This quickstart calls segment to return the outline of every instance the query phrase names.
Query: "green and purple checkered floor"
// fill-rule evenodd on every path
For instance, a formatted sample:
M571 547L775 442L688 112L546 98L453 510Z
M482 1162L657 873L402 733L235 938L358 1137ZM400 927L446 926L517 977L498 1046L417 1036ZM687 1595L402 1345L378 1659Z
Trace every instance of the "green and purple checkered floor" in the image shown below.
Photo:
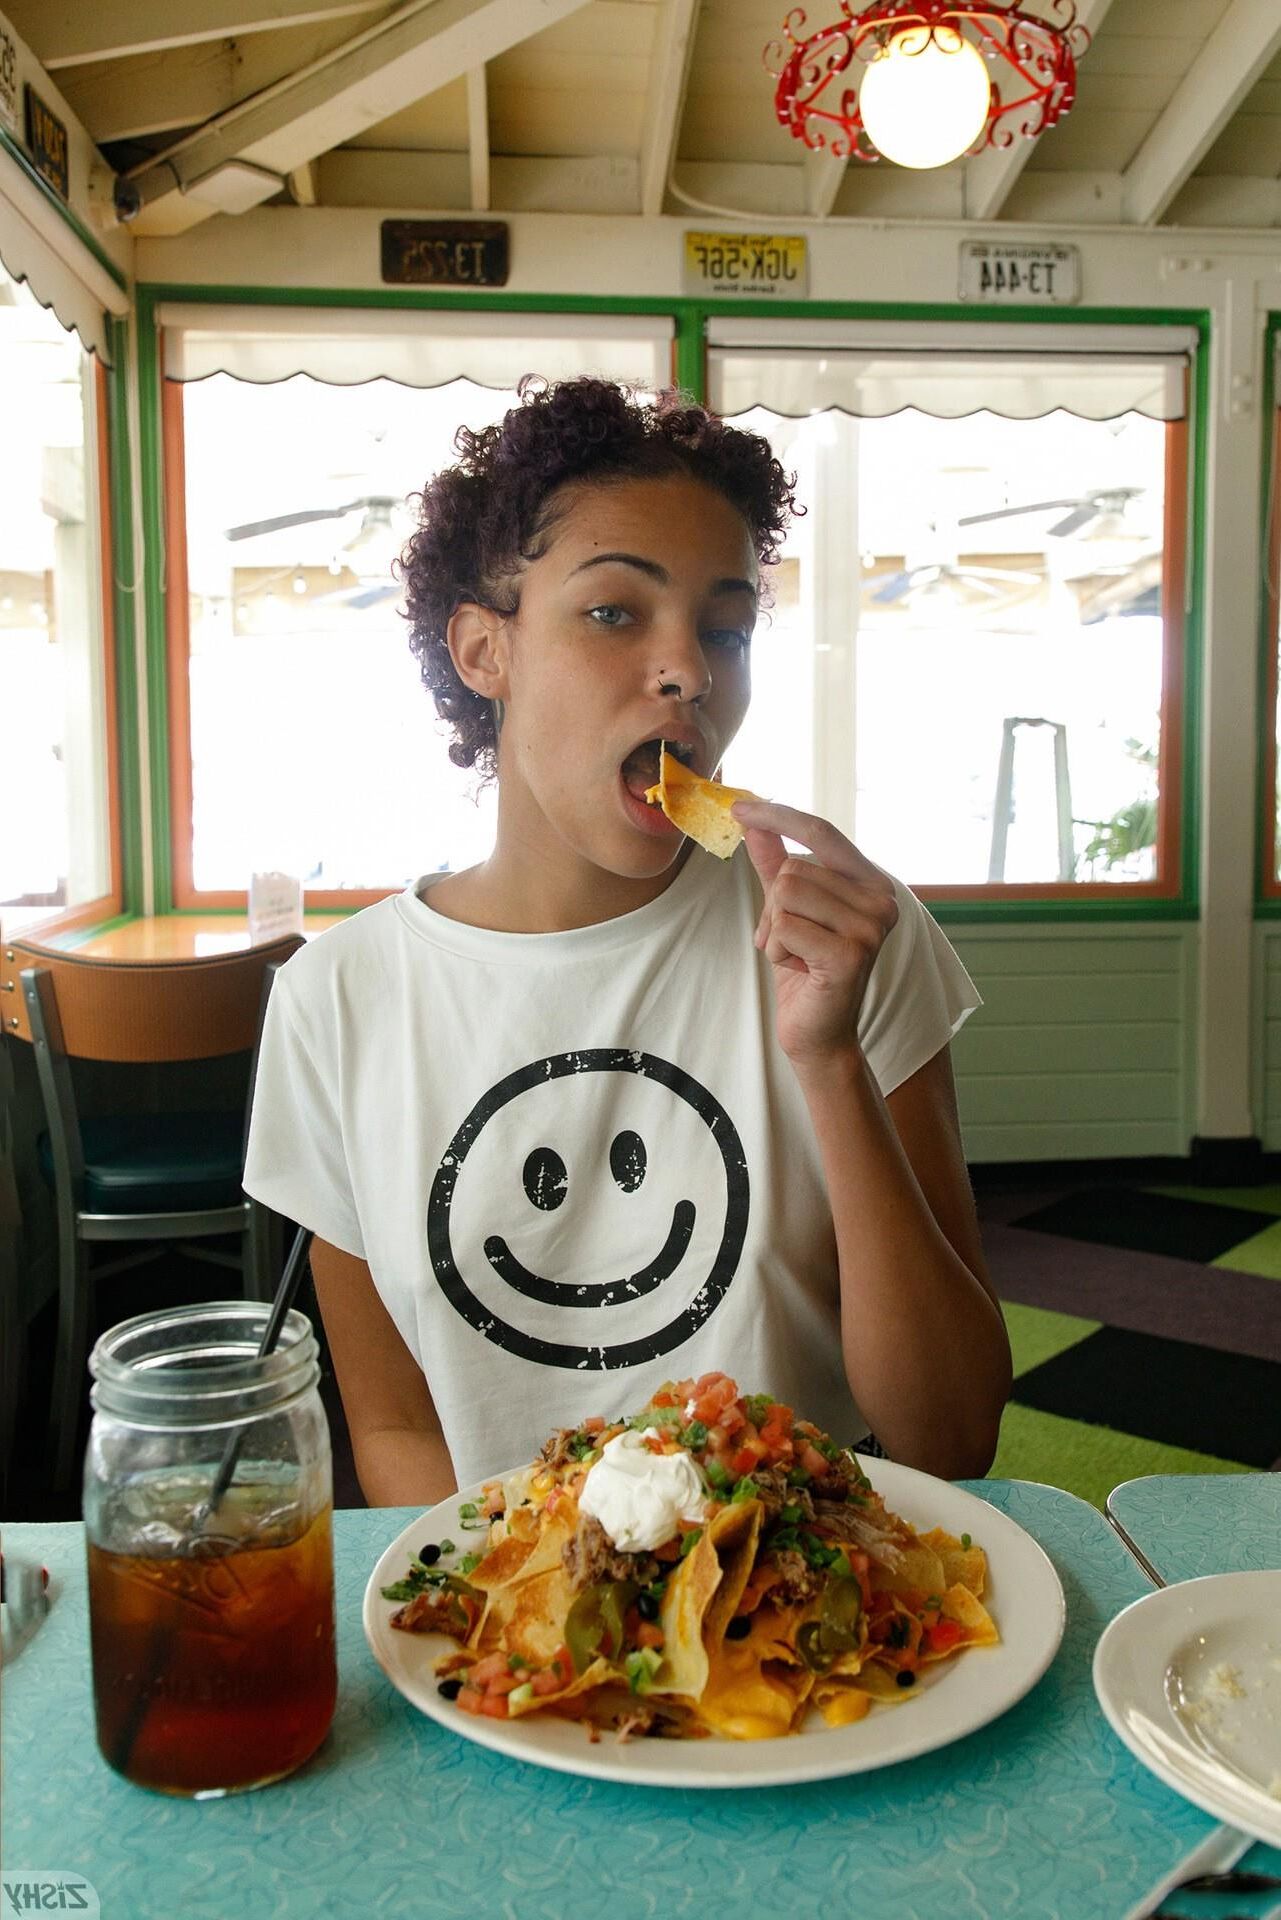
M1150 1473L1238 1471L1281 1468L1281 1184L1224 1190L1171 1186L1050 1188L980 1192L979 1208L989 1266L1007 1317L1016 1377L992 1474L1057 1483L1099 1506L1117 1482Z

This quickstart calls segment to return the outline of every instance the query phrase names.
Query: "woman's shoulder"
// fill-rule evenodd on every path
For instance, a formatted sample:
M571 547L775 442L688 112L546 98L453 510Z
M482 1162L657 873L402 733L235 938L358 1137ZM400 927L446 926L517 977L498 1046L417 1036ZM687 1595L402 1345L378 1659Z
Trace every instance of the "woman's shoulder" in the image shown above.
M390 895L312 935L287 961L279 974L289 998L297 1004L323 997L336 986L355 982L383 961L398 939L397 895Z

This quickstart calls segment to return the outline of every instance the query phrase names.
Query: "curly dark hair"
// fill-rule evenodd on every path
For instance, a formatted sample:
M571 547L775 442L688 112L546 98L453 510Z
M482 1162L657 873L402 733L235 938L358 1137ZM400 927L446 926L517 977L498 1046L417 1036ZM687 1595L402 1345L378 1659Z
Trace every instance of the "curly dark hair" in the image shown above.
M781 537L796 506L789 478L762 436L732 427L675 389L662 391L651 406L614 382L584 377L551 384L527 375L518 386L519 401L499 423L477 432L462 426L454 437L459 460L433 477L418 496L419 524L396 569L405 585L411 647L438 712L451 728L450 760L492 778L496 767L496 727L491 703L462 683L451 658L446 638L449 619L469 599L509 616L518 610L520 564L541 557L557 515L557 491L573 483L604 484L674 474L695 477L720 493L744 518L762 567L777 561Z

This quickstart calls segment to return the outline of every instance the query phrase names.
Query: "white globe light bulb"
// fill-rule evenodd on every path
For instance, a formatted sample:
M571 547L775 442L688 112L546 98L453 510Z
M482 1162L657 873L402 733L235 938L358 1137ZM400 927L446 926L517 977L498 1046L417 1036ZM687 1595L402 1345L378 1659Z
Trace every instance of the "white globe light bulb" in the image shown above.
M867 68L859 93L860 116L870 141L885 158L910 169L929 169L947 164L971 147L986 124L992 90L986 65L975 46L951 27L912 27L895 35Z

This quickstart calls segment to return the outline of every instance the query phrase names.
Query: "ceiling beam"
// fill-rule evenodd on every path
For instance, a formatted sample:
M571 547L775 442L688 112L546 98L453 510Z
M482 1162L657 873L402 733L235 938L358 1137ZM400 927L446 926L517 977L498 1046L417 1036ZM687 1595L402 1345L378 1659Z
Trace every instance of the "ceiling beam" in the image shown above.
M1275 0L1233 0L1124 175L1123 204L1126 221L1141 226L1153 225L1159 220L1257 80L1281 48L1281 9Z
M491 204L490 149L486 69L482 64L469 70L466 77L469 157L470 197L472 211L487 211Z
M968 160L965 167L965 216L973 221L992 221L997 219L1041 138L1043 134L1031 138L1017 135L1009 147L999 148L988 146ZM1076 21L1095 38L1108 12L1113 0L1078 0Z
M237 161L264 174L282 177L459 78L547 26L576 12L588 0L410 0L389 16L269 89L248 99L130 173L144 206L138 232L182 231L217 209L190 197L191 190Z
M659 215L663 210L668 182L677 151L700 0L665 0L656 30L656 42L650 64L640 162L640 198L642 215Z
M6 14L39 54L45 67L51 70L222 39L241 37L284 27L309 25L378 10L388 0L181 0L110 0L110 4L86 7L81 0L6 0Z
M256 93L274 85L350 38L351 27L340 20L286 34L263 34L242 42L211 41L113 60L98 65L63 69L59 76L65 94L99 144L168 132L175 135L213 120Z

